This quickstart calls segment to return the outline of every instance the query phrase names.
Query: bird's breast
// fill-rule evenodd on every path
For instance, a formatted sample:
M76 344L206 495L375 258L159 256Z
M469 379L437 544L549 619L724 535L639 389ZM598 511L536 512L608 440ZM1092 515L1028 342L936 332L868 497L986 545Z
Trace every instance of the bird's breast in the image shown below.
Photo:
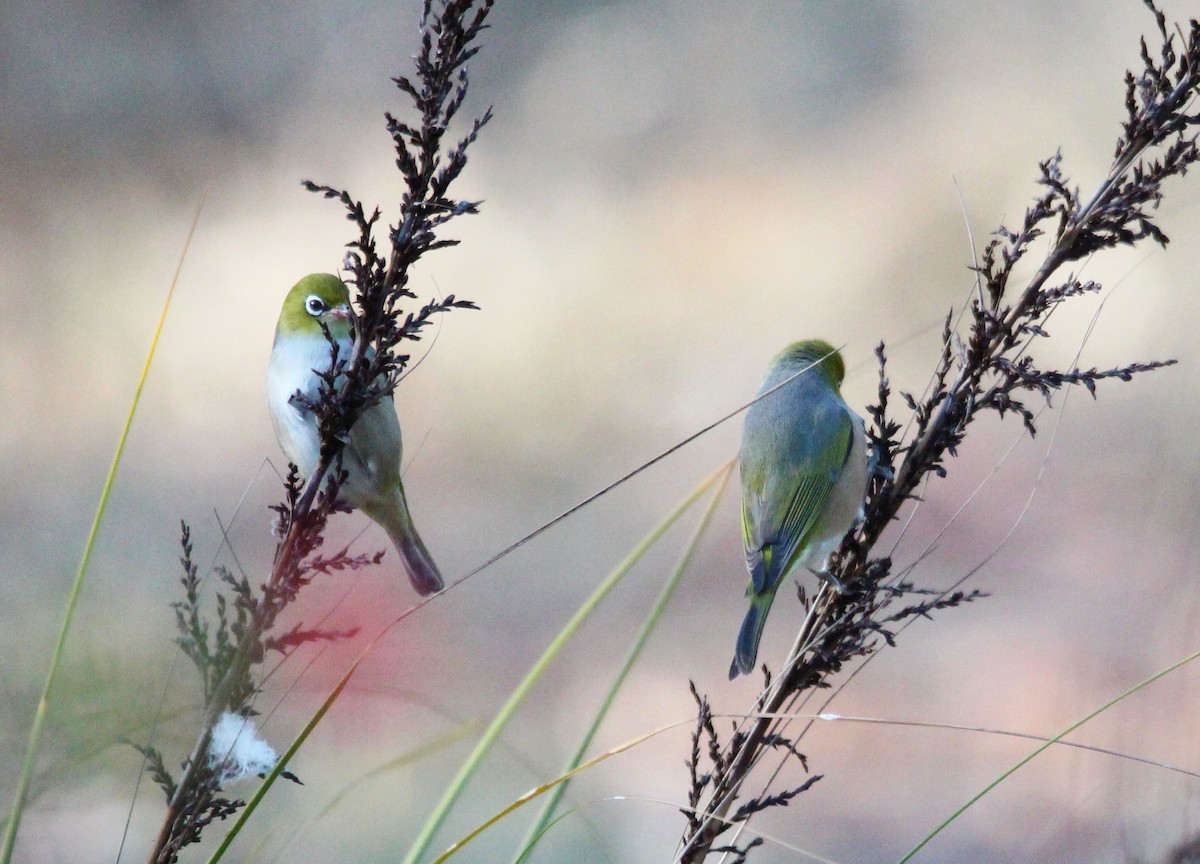
M279 443L288 459L307 475L315 469L319 456L319 437L315 419L311 411L292 402L293 395L298 391L307 399L315 399L319 393L320 379L314 370L327 370L331 364L330 344L322 337L295 336L276 339L268 369L266 386L268 407Z

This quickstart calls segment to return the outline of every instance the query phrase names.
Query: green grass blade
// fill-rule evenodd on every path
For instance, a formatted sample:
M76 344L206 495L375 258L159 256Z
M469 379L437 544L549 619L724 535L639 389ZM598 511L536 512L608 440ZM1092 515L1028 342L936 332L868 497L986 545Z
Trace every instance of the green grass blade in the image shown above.
M354 790L369 780L417 763L445 749L478 731L479 723L472 720L462 723L431 741L391 759L356 778L333 796L321 810L314 815L313 822L324 818L346 801Z
M936 836L953 822L964 812L1018 770L1053 745L1124 699L1165 676L1200 657L1199 650L1132 686L1043 743L1004 772L951 814L898 860L897 864L904 864L910 860Z
M649 534L593 594L554 641L489 727L430 819L422 833L426 849L465 784L523 697L570 636L605 595L661 534L719 478L718 471L699 485L677 509ZM216 864L243 828L266 793L341 694L361 664L378 642L410 613L406 612L385 627L365 645L360 653L278 761L239 813L228 832L208 860L208 864ZM410 859L420 854L424 849L410 852ZM436 816L439 823L432 828L428 827Z
M659 727L613 748L590 759L570 771L536 787L520 796L458 840L429 864L442 864L453 856L488 828L531 801L575 776L608 759L635 747L665 732L685 726L693 726L694 718Z
M51 693L60 668L65 647L104 513L158 343L189 246L196 229L207 192L205 189L190 229L148 350L128 413L118 441L68 597L65 611L31 727L0 852L0 864L10 864L11 858L29 790L45 723L49 713Z
M723 474L715 491L693 534L669 577L664 584L655 604L648 615L613 682L577 749L563 769L563 775L569 775L581 764L617 695L659 621L692 559L697 545L706 532L732 472L733 462L729 461L721 470ZM556 786L521 844L515 863L520 864L525 860L549 825L570 781L565 780Z
M624 560L617 565L576 612L539 658L489 725L475 748L461 767L421 830L404 859L404 864L415 864L426 851L468 782L480 766L507 723L552 662L574 634L604 598L646 552L703 493L720 478L724 467L704 481L640 541Z
M208 864L214 864L220 860L263 799L267 791L275 782L290 761L346 687L364 654L339 681L333 690L306 724L260 785L241 810L229 831L222 839L208 860Z
M478 731L479 724L474 721L465 721L430 741L398 755L356 777L334 794L319 811L293 832L291 839L270 858L274 861L293 860L296 856L290 853L307 830L340 808L342 804L352 800L353 793L371 780L397 770L411 766L452 745ZM259 845L265 846L268 835L264 835ZM254 860L255 856L251 853L242 860Z

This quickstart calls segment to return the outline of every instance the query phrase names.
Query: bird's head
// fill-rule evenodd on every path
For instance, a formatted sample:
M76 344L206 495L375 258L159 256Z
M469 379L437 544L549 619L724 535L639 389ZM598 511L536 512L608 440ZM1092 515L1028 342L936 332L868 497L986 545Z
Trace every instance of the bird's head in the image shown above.
M347 286L333 274L311 274L303 278L292 287L284 300L277 327L276 336L322 335L321 323L326 326L333 338L340 340L350 338L350 301Z
M822 376L836 388L840 386L845 374L844 361L839 351L826 341L817 339L801 341L793 343L783 350L773 361L773 365L784 365L789 369L795 371L812 366L812 373Z

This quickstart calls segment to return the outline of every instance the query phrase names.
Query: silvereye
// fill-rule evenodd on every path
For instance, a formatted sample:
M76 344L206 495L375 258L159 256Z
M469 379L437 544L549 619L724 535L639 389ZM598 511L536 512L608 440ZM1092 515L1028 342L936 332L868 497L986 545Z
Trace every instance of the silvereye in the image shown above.
M743 543L751 581L746 591L751 603L739 633L729 678L753 670L766 617L776 593L785 578L804 567L828 579L828 559L862 514L869 474L868 446L863 420L846 406L838 391L844 376L844 360L831 345L818 339L791 344L771 361L759 391L761 395L802 370L808 369L775 392L754 403L746 412L739 458L742 493Z
M351 355L350 299L346 285L332 274L312 274L301 279L286 295L277 325L266 381L267 402L278 441L286 457L307 476L318 466L320 447L318 427L313 411L292 400L297 391L310 400L317 398L320 382L314 370L328 371L332 352L321 323L339 346L339 357L347 361ZM343 451L342 466L349 473L338 494L383 527L396 547L415 590L423 596L443 589L442 577L412 523L400 474L402 445L401 432L391 395L367 409L353 425Z

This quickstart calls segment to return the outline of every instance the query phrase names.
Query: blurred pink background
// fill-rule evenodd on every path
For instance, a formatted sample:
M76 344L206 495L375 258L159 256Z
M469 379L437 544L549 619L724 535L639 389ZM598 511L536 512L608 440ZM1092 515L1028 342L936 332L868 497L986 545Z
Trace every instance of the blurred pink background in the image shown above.
M411 507L446 576L460 575L585 496L750 398L770 357L789 340L820 336L845 347L848 401L860 409L875 395L874 344L887 341L894 388L922 391L946 312L969 297L971 256L1002 220L1015 226L1033 195L1037 162L1062 148L1070 180L1088 193L1105 174L1123 113L1123 76L1154 21L1138 2L927 3L499 2L475 63L466 114L496 106L456 193L486 203L447 231L463 245L426 258L412 284L421 299L454 292L483 308L444 315L428 358L398 390ZM166 690L158 741L174 769L194 736L199 690L172 646L180 518L192 524L197 560L264 573L280 458L261 397L278 303L296 278L338 268L351 229L338 207L300 189L301 178L344 187L393 218L399 189L381 113L406 110L387 78L410 72L417 4L130 3L92 7L15 0L1 29L0 234L0 441L0 638L4 653L0 788L14 785L31 715L90 519L160 308L201 195L208 195L103 525L18 850L18 861L115 861L140 761L116 736L145 740ZM993 596L905 630L831 705L837 713L1054 734L1132 684L1197 649L1195 461L1200 183L1190 176L1168 185L1159 223L1174 243L1100 255L1081 269L1107 288L1054 314L1041 362L1104 367L1173 356L1178 367L1057 398L1031 441L1015 421L979 423L945 480L931 484L895 554L916 580L944 587L1002 548L967 584ZM435 602L387 636L292 766L307 785L279 784L237 845L239 860L397 861L474 741L468 723L486 723L571 613L649 528L737 447L741 420L732 420ZM892 861L1034 744L980 733L830 722L800 744L822 781L797 801L752 823L772 838L751 861ZM1200 826L1195 781L1163 769L1059 747L1020 771L931 844L921 862L1150 862ZM628 577L541 683L435 844L440 849L521 793L560 772L692 527L691 515ZM732 487L676 599L599 737L599 749L693 715L689 678L727 715L749 709L757 681L726 682L745 580ZM576 781L567 800L579 809L551 831L534 862L669 862L683 821L687 722ZM390 550L381 571L325 581L303 599L303 620L364 628L357 641L298 655L268 681L261 703L266 737L283 750L368 637L414 602ZM1073 739L1200 771L1196 724L1198 669L1184 668L1087 725ZM533 814L521 812L483 836L455 861L508 861ZM160 792L142 783L123 861L143 861L163 810ZM789 587L772 614L761 657L778 666L800 618ZM356 514L337 521L333 537L370 552L387 539ZM367 772L455 732L436 752L377 775ZM1196 4L1167 2L1169 18L1198 14ZM317 818L352 783L345 802Z

